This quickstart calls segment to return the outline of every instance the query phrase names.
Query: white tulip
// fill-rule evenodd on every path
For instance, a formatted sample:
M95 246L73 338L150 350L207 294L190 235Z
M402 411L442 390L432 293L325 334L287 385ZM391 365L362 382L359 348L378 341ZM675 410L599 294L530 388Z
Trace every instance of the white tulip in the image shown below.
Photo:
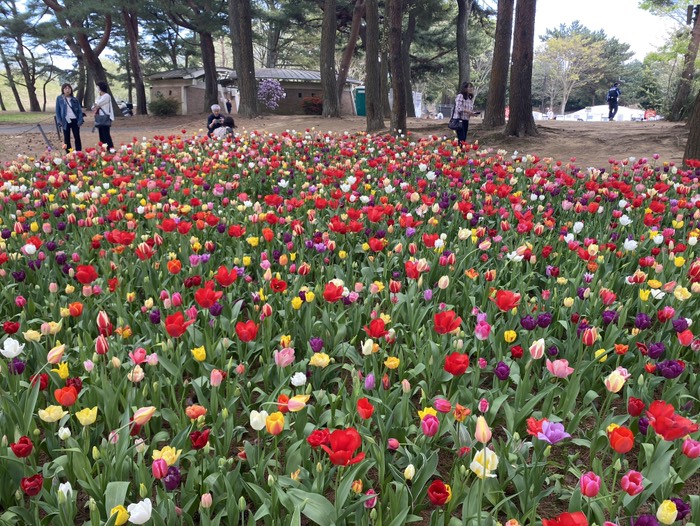
M147 498L137 503L128 504L127 510L129 514L129 518L128 520L130 523L140 525L145 523L150 520L152 513L152 504L150 499Z
M250 414L250 425L254 430L259 431L265 428L266 424L266 420L269 415L266 411L259 411L253 410Z
M4 342L3 348L0 350L0 354L9 359L13 359L23 352L24 344L20 344L18 341L13 338L7 338Z

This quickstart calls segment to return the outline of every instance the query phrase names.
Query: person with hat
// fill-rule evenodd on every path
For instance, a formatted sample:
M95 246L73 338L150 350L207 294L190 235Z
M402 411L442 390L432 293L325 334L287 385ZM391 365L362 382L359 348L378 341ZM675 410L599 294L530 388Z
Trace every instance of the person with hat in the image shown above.
M208 134L211 138L213 132L224 125L224 119L220 112L222 110L218 104L213 104L211 107L212 112L209 116L207 122Z

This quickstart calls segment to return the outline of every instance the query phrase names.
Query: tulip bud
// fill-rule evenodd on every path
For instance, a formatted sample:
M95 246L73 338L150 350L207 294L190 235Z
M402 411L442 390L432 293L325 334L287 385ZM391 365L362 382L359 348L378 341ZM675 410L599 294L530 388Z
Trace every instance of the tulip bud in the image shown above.
M247 506L245 498L242 495L239 499L238 506L240 510L245 510Z
M92 459L96 461L100 459L101 455L99 449L95 446L93 446L92 451Z
M211 493L206 493L202 495L200 500L200 504L203 509L209 509L212 505L212 501L213 501Z
M139 494L142 499L146 499L145 498L150 495L150 492L146 485L142 483L139 486Z
M275 479L274 475L270 474L268 477L267 482L269 487L272 487L275 483Z
M405 468L404 473L404 478L407 480L412 480L415 474L415 466L412 464L410 464Z

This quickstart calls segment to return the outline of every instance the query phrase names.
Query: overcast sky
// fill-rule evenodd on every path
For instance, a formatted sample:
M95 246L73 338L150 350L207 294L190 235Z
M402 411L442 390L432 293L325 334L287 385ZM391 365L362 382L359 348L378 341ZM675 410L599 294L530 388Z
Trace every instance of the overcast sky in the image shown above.
M615 37L621 42L630 44L634 57L641 61L647 53L654 51L665 42L668 31L674 24L637 7L639 0L586 0L582 2L571 0L538 0L536 7L535 47L540 44L539 36L544 34L547 29L556 29L562 24L570 25L576 19L584 26L593 31L603 30L608 37Z

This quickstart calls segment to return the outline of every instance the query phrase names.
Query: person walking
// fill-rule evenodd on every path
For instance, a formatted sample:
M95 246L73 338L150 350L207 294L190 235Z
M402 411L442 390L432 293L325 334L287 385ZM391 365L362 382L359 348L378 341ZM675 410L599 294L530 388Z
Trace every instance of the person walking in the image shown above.
M231 98L230 96L226 96L225 106L228 114L231 114L232 108L232 103Z
M474 85L470 82L462 82L460 89L456 96L452 118L461 119L461 126L455 130L459 142L465 142L466 140L469 124L469 120L471 116L476 115L474 111Z
M77 98L73 96L72 86L68 83L64 83L61 88L62 94L57 97L55 111L57 124L63 129L64 139L64 147L67 153L71 150L71 132L72 132L75 144L75 151L82 151L82 146L80 132L80 128L84 121L84 115L80 103Z
M96 126L98 129L100 143L105 144L109 150L114 149L114 144L111 137L111 124L114 120L114 114L111 97L108 85L105 81L97 81L96 84L99 94L92 107L95 115L108 115L111 121L109 125Z
M608 92L607 99L608 104L609 108L609 121L613 121L618 110L618 99L621 94L621 91L619 87L619 82L615 82Z

